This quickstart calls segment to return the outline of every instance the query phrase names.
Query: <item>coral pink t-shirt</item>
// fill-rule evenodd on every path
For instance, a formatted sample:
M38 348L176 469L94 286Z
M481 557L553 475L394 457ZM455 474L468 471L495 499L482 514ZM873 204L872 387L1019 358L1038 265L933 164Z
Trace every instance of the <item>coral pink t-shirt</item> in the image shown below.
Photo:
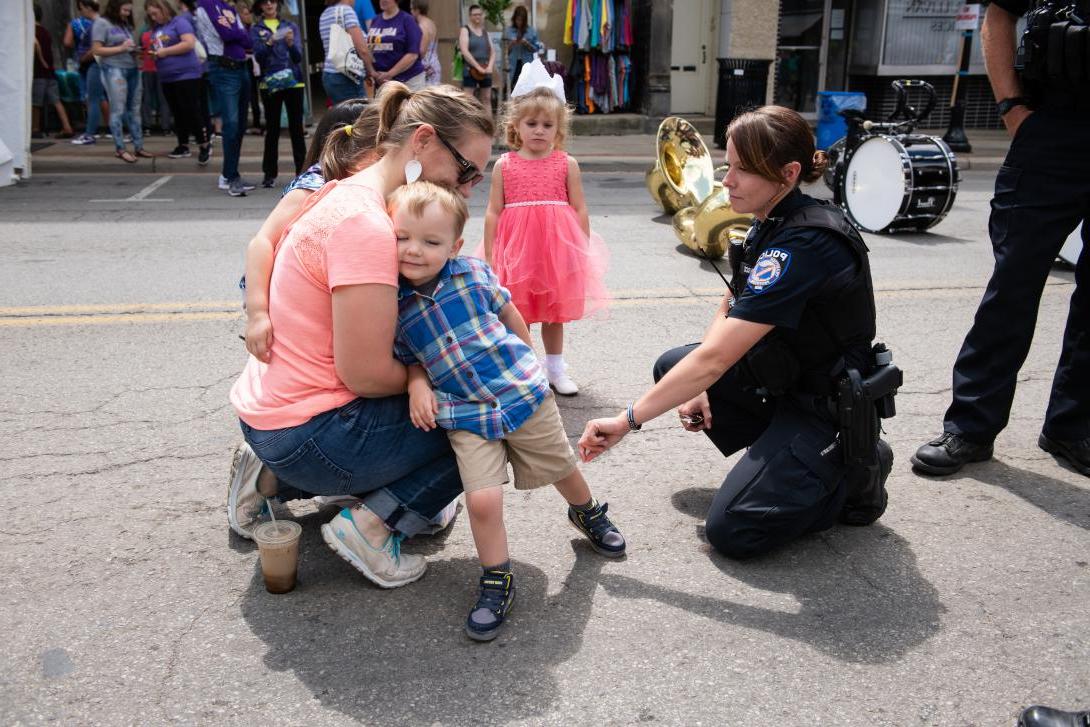
M255 429L269 430L300 425L316 415L343 405L357 397L337 376L333 352L332 293L334 287L359 284L382 284L397 287L397 258L395 234L382 195L359 180L358 176L328 184L307 201L307 207L288 229L278 247L270 284L270 315L274 337L269 365L251 356L230 393L230 400L242 420Z

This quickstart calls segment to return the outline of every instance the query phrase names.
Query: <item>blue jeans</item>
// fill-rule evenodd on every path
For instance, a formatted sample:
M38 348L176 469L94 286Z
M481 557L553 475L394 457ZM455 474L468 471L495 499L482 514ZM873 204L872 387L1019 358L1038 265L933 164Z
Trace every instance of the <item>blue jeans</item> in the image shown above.
M143 146L140 109L141 109L142 87L139 68L120 68L107 66L102 69L104 84L110 108L109 127L117 150L123 150L125 146L123 139L123 124L128 127L133 139L134 148L139 151Z
M366 98L366 92L362 80L357 83L344 74L324 71L322 75L322 82L324 90L332 103L336 104L348 99L361 98Z
M429 527L431 520L462 491L456 460L444 429L425 432L414 427L409 420L407 395L373 399L358 398L337 409L320 414L301 425L277 430L257 430L240 421L244 437L256 454L280 479L279 496L284 499L322 495L355 495L391 528L409 537Z
M222 175L230 182L240 176L238 167L243 136L240 114L240 106L248 102L250 90L250 73L247 67L225 68L212 61L209 65L208 77L216 104L218 107L222 125L223 153Z
M85 133L91 135L97 134L101 121L101 101L105 98L106 94L102 78L102 71L98 63L92 63L86 73L86 88L87 112Z

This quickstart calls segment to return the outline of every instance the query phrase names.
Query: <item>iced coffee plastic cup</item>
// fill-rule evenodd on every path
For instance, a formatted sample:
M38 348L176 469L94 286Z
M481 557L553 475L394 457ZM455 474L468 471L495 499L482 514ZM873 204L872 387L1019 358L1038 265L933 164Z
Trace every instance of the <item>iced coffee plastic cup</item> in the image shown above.
M254 539L258 545L262 571L267 591L276 594L287 593L295 587L298 561L298 548L302 529L298 522L278 520L260 524L254 530Z

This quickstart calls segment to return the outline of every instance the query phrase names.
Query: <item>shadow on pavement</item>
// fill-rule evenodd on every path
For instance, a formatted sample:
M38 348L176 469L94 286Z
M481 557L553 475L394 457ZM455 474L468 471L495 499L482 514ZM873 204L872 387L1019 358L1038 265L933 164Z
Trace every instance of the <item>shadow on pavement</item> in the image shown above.
M722 573L755 589L790 594L800 603L794 614L671 589L608 573L603 575L600 584L615 596L658 601L669 608L678 608L722 623L756 629L807 644L844 662L885 663L898 661L940 630L943 611L936 588L919 573L910 545L891 529L878 524L864 528L837 527L819 535L805 537L768 555L748 561L732 561L708 549L710 559ZM712 488L690 488L674 494L672 503L683 513L703 518L715 492Z
M573 567L556 594L548 595L548 579L540 569L515 560L517 599L503 633L491 644L470 642L461 629L475 597L480 568L475 560L431 558L426 576L415 584L387 591L376 588L324 546L318 529L327 512L298 519L304 528L298 588L289 594L275 596L265 592L258 566L240 609L251 630L269 647L263 659L270 669L291 672L323 704L365 724L428 724L438 719L450 724L503 723L551 714L559 697L554 670L579 651L605 561L582 542L573 541ZM420 553L435 548L412 541L405 549Z
M965 244L977 242L973 239L956 237L930 232L919 232L909 233L898 233L888 236L898 241L921 246L934 246L944 244Z
M982 483L1002 488L1055 518L1090 531L1090 489L1059 480L1034 472L1014 467L996 459L971 467L964 476ZM1079 474L1060 458L1055 458L1061 466L1074 473Z

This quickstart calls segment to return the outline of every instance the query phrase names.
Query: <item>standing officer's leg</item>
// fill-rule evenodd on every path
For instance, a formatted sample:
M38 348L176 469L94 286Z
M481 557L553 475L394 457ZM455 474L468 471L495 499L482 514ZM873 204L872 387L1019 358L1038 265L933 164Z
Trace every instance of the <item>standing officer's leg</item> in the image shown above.
M706 520L706 535L710 544L727 557L742 559L761 554L807 533L827 529L835 523L846 499L845 469L837 443L835 426L796 409L784 400L768 428L747 451L731 471L713 500Z
M1082 234L1083 248L1076 265L1075 277L1076 287L1071 299L1061 354L1039 444L1046 450L1063 456L1080 472L1090 476L1090 213L1083 220Z
M993 273L953 369L953 400L944 418L944 436L920 448L912 460L917 469L927 474L947 474L958 471L965 463L991 458L993 440L1008 422L1018 372L1026 358L1033 336L1042 290L1059 249L1080 218L1085 203L1082 180L1071 174L1072 155L1079 160L1087 154L1066 148L1069 132L1064 121L1037 111L1023 123L997 176L989 227L995 262Z

